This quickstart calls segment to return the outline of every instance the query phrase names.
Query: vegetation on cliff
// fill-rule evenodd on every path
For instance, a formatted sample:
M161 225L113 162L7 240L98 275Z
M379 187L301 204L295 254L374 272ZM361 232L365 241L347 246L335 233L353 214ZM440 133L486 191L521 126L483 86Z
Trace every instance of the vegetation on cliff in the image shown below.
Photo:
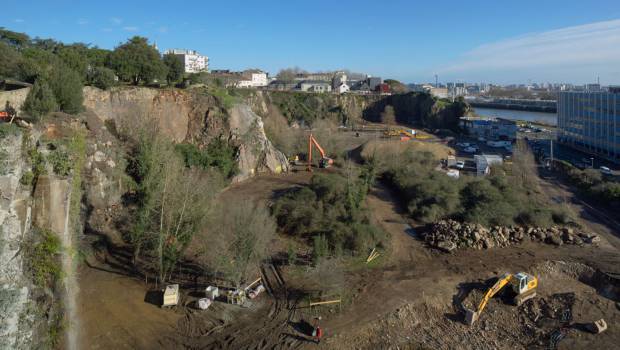
M427 93L417 92L412 92L404 94L395 94L384 97L371 104L364 110L363 117L367 120L381 122L381 114L388 105L393 107L397 122L430 129L447 129L455 132L459 132L459 123L462 116L466 115L469 110L469 105L462 99L458 99L453 102L438 99Z

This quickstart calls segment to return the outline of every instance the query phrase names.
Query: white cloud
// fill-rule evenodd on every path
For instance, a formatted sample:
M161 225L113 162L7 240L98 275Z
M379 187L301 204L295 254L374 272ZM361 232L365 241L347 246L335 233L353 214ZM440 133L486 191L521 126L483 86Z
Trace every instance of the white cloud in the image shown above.
M24 23L25 21L24 19L19 18L12 20L16 23Z
M111 19L110 17L110 20L113 24L118 25L119 25L124 21L120 18L116 17L112 17Z
M139 28L136 26L126 26L122 28L124 29L122 30L133 32L137 31Z
M87 19L81 18L79 20L78 18L77 24L81 25L85 25L89 23L89 21Z
M162 33L168 33L168 27L166 26L162 26L158 28L158 31Z
M470 74L474 72L489 73L487 72L516 71L525 73L534 72L538 74L547 70L558 72L565 70L567 75L579 76L585 74L602 74L618 64L620 60L620 19L570 27L538 33L533 33L492 43L482 45L464 54L459 61L441 69L439 73L450 74Z
M103 28L102 27L101 31L106 32L112 32L112 29L107 27Z

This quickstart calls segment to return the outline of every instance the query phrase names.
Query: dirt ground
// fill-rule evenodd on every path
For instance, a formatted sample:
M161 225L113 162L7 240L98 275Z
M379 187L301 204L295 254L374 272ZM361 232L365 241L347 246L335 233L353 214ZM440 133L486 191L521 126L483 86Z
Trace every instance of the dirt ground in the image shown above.
M449 255L432 251L416 238L415 223L404 217L394 196L387 188L378 185L369 193L368 204L373 220L391 235L390 255L379 257L374 268L358 269L346 276L355 282L355 298L338 313L328 308L309 309L296 291L288 288L286 281L295 277L289 269L278 270L279 277L264 273L272 288L271 294L261 295L249 309L217 302L208 311L198 311L189 306L166 310L144 301L149 289L143 282L109 270L84 267L80 272L81 291L79 304L82 323L79 332L81 349L129 348L140 349L161 348L213 349L406 349L410 348L449 349L548 348L554 332L561 328L560 320L567 309L571 309L570 325L562 324L564 337L556 344L559 349L589 348L596 349L615 348L620 342L620 315L618 290L597 282L592 276L597 271L620 277L620 254L615 244L620 233L602 223L582 218L585 227L602 235L602 244L587 246L555 246L532 243L481 251L464 249ZM493 299L477 323L471 328L465 325L457 301L464 289L484 288L483 282L502 273L526 271L540 276L539 296L518 307ZM221 200L237 200L270 201L289 188L307 184L311 175L303 170L285 175L265 175L234 185L220 195ZM318 346L306 333L307 322L320 314L325 336ZM583 324L604 317L610 328L604 333L595 336L583 330ZM184 306L197 297L184 294ZM571 202L573 209L580 213L580 204Z

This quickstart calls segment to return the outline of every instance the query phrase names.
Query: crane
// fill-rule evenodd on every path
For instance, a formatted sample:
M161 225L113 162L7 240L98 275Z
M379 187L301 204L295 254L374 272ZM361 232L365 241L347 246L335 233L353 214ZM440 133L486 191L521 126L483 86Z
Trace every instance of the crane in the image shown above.
M310 133L308 141L308 156L307 171L312 171L312 151L313 145L316 147L321 155L321 159L319 161L319 168L325 168L330 167L333 163L332 159L327 157L323 148L319 145L318 141Z
M538 278L523 272L515 274L505 273L488 289L479 304L476 310L466 309L465 320L467 324L471 326L477 320L491 298L495 295L507 285L510 284L514 293L516 293L514 300L516 305L520 305L525 301L532 298L536 295L536 291L538 284Z

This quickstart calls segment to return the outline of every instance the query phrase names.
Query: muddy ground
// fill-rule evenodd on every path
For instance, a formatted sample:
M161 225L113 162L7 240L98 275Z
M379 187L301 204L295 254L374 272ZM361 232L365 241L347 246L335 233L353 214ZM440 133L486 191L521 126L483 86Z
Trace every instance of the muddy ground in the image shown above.
M79 302L82 324L79 331L81 349L126 349L176 348L199 349L352 349L415 348L446 349L549 348L559 329L564 336L554 345L561 349L589 348L596 349L615 348L620 342L620 315L618 290L600 276L620 276L620 252L614 247L620 232L582 216L582 225L605 238L598 246L554 246L532 243L487 250L461 250L449 255L431 250L416 238L415 224L403 216L393 193L379 184L369 193L368 206L376 223L391 234L392 245L389 256L381 256L372 267L356 269L345 276L353 286L353 299L339 310L335 308L307 308L307 302L291 287L296 277L294 270L283 266L278 269L279 277L267 275L273 293L262 294L249 309L217 302L208 311L199 311L190 306L200 293L190 290L183 295L182 306L165 310L144 300L153 286L98 261L90 261L91 267L82 267L80 275L81 292ZM484 289L484 282L502 273L525 271L538 275L540 280L538 296L517 308L498 297L491 301L478 322L471 328L465 325L458 301L464 290ZM221 194L221 200L241 200L270 201L291 187L307 184L311 175L303 171L284 175L264 175L233 186ZM326 336L318 346L306 334L306 322L319 315ZM583 324L601 318L605 319L610 329L599 335L593 335L583 330ZM283 242L274 242L274 249L283 249ZM582 213L579 204L571 203L577 213ZM569 308L571 318L565 320Z

